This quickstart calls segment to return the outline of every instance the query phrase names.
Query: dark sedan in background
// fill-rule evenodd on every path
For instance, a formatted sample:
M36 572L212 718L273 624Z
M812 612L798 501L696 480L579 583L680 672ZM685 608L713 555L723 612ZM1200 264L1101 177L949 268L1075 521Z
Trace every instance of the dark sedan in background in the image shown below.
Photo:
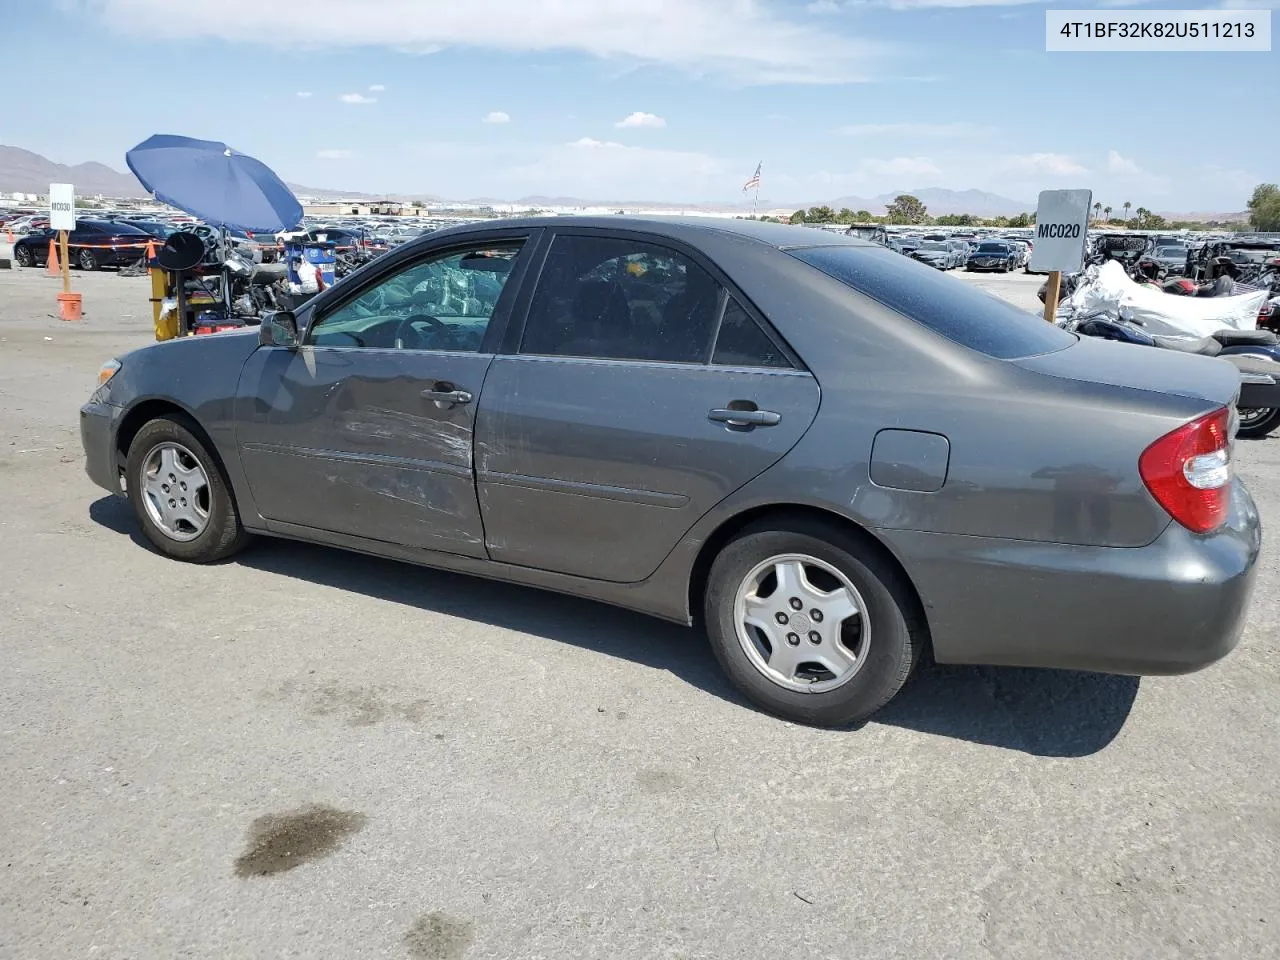
M76 229L68 233L68 250L71 266L86 270L94 270L106 266L123 266L134 263L144 256L147 242L155 238L137 227L114 221L81 219L77 221ZM47 262L50 239L57 239L57 232L48 229L19 238L14 245L14 260L19 266L28 267L43 265Z
M1194 671L1229 652L1244 624L1260 542L1259 516L1229 462L1238 372L1215 359L1078 337L868 241L802 228L748 221L566 218L486 222L441 231L396 249L291 313L271 314L258 331L185 338L149 346L107 363L80 419L88 473L99 486L128 497L143 533L160 552L182 561L211 562L233 555L255 534L301 539L588 597L705 628L715 655L737 688L763 708L806 723L843 724L868 716L895 696L926 649L939 661L1158 673Z
M1019 257L1012 244L1002 241L982 241L969 255L965 264L965 271L985 271L1008 272L1016 267Z

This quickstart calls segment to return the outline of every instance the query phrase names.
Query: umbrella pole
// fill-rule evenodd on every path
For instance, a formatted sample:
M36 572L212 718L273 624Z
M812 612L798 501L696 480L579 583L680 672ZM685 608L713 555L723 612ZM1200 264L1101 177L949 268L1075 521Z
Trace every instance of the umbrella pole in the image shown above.
M227 260L230 250L228 239L227 229L224 223L221 228L222 245L221 254L221 262L222 298L224 303L225 313L228 318L233 316L230 277L230 272L227 264Z
M178 312L179 336L185 336L191 333L187 318L187 300L185 288L185 272L180 270L175 272L177 308Z

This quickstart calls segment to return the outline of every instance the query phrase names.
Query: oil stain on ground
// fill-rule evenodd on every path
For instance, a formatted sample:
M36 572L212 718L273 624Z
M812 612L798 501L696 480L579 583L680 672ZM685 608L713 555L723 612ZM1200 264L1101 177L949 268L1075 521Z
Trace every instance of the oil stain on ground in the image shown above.
M290 813L265 815L255 820L250 827L246 851L235 861L235 874L242 878L282 873L335 852L347 838L362 829L368 818L363 814L322 805L312 805Z
M418 919L405 935L404 941L412 960L461 960L473 940L473 924L467 921L455 919L441 913L431 913Z
M362 687L346 686L331 682L309 689L304 688L292 681L288 681L275 690L264 691L258 696L265 701L284 701L301 698L308 713L315 717L335 718L353 727L373 726L390 718L415 725L423 722L427 717L429 705L425 699L400 700L395 697L393 689L373 686Z

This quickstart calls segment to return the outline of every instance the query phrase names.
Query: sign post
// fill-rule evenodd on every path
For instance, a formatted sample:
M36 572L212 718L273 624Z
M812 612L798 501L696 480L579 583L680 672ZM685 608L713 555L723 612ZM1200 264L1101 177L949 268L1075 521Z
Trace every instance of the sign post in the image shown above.
M76 228L75 190L73 184L51 183L49 191L50 217L50 228L58 232L59 251L63 277L63 293L70 293L70 281L68 255L68 233Z
M1051 190L1040 192L1037 208L1035 245L1030 263L1031 270L1048 272L1045 301L1044 320L1054 323L1060 294L1062 273L1079 271L1082 267L1092 198L1091 190Z

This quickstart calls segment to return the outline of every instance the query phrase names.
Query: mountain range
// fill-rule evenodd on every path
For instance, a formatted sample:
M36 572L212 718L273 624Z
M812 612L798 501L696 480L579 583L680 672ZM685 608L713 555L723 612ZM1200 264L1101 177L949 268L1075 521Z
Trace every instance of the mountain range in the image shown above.
M12 146L0 145L0 192L46 193L50 183L74 183L78 197L102 196L117 198L141 198L150 195L131 172L120 172L102 163L88 162L72 165L59 164L31 151ZM358 199L372 198L377 195L348 191L339 191L288 183L289 187L297 194L306 196L335 197Z
M97 161L65 166L20 147L0 145L0 192L46 193L51 182L75 183L79 196L144 197L149 194L131 173L121 172ZM932 215L967 214L984 217L1007 216L1034 211L1037 204L975 189L957 190L933 187L889 192L868 198L850 195L799 202L764 200L758 205L761 210L794 209L825 205L836 209L865 210L878 216L902 192L918 197ZM587 199L569 196L526 196L517 202L532 207L621 207L694 211L754 210L757 205L749 203L689 203ZM297 194L308 197L328 197L354 199L373 199L386 195L287 184ZM1246 213L1210 213L1182 214L1161 211L1167 219L1212 220L1247 220ZM402 195L402 199L425 199L436 204L438 197L420 193ZM470 202L506 203L490 197Z

